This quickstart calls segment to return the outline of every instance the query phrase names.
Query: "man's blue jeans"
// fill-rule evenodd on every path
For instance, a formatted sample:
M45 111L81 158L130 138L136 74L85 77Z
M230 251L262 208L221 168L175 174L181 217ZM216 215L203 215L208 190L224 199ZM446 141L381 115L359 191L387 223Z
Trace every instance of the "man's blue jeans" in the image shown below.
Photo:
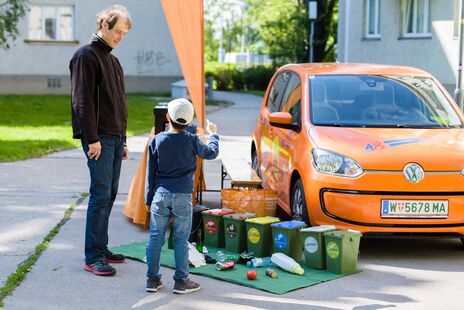
M147 277L161 278L161 274L159 273L161 249L165 241L166 232L170 222L171 216L173 219L174 253L176 268L173 278L176 280L187 280L189 272L188 259L188 240L190 235L192 220L192 195L179 193L156 192L154 196L151 208L150 237L146 250L147 264Z
M99 135L102 149L101 154L98 160L90 159L87 154L90 146L82 139L82 146L87 159L87 164L89 168L91 181L89 190L90 194L87 212L85 242L85 258L86 264L91 264L99 260L105 259L104 251L107 250L108 238L108 225L110 213L117 194L124 146L124 141L122 137L104 135Z

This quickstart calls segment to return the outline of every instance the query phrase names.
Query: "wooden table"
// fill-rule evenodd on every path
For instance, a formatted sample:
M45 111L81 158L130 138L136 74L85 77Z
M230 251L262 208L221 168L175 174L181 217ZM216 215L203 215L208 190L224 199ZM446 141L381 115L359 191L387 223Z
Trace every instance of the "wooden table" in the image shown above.
M221 190L223 187L224 180L228 177L231 183L231 187L261 187L261 179L251 167L245 160L235 160L221 159Z

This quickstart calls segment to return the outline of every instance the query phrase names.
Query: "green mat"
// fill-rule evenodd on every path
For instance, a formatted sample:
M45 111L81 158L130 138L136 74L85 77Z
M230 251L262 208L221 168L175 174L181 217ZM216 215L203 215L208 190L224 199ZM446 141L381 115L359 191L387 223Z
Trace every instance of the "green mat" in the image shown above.
M317 270L308 268L304 268L305 272L303 276L295 275L287 272L276 266L271 267L278 273L277 278L271 278L265 275L265 267L256 268L258 276L256 280L252 281L247 279L246 272L251 269L244 265L236 264L233 270L217 271L214 264L210 264L197 268L190 267L190 273L197 274L255 288L277 294L283 294L290 291L343 277L344 275L331 273L325 270ZM146 262L145 252L146 242L140 242L114 247L110 251L123 254L129 258L141 261ZM167 241L161 252L161 265L165 267L175 268L174 255L174 251L166 247ZM212 248L208 248L208 255L214 258L217 249ZM227 253L224 249L219 249Z

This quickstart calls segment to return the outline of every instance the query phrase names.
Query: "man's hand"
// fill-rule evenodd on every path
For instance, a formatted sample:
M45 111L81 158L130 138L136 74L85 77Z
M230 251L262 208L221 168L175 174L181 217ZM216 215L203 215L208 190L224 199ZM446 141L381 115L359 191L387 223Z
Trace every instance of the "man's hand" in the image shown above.
M145 205L147 212L150 212L151 210L151 206L147 205Z
M124 145L122 158L123 160L127 160L128 158L129 151L127 145Z
M97 142L90 144L89 145L89 150L87 153L87 154L91 160L92 159L98 160L99 156L100 158L101 150L101 145L100 141L97 141Z

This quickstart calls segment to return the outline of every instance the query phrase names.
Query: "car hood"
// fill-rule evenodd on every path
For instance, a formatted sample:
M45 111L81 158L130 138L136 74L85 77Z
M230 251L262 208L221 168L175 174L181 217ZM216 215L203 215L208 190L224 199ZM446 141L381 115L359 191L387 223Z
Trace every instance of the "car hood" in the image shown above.
M414 129L392 128L347 128L314 126L309 129L309 134L316 147L329 150L349 157L357 161L364 170L402 170L405 164L413 162L420 164L425 170L442 171L452 171L461 170L464 166L464 129Z

